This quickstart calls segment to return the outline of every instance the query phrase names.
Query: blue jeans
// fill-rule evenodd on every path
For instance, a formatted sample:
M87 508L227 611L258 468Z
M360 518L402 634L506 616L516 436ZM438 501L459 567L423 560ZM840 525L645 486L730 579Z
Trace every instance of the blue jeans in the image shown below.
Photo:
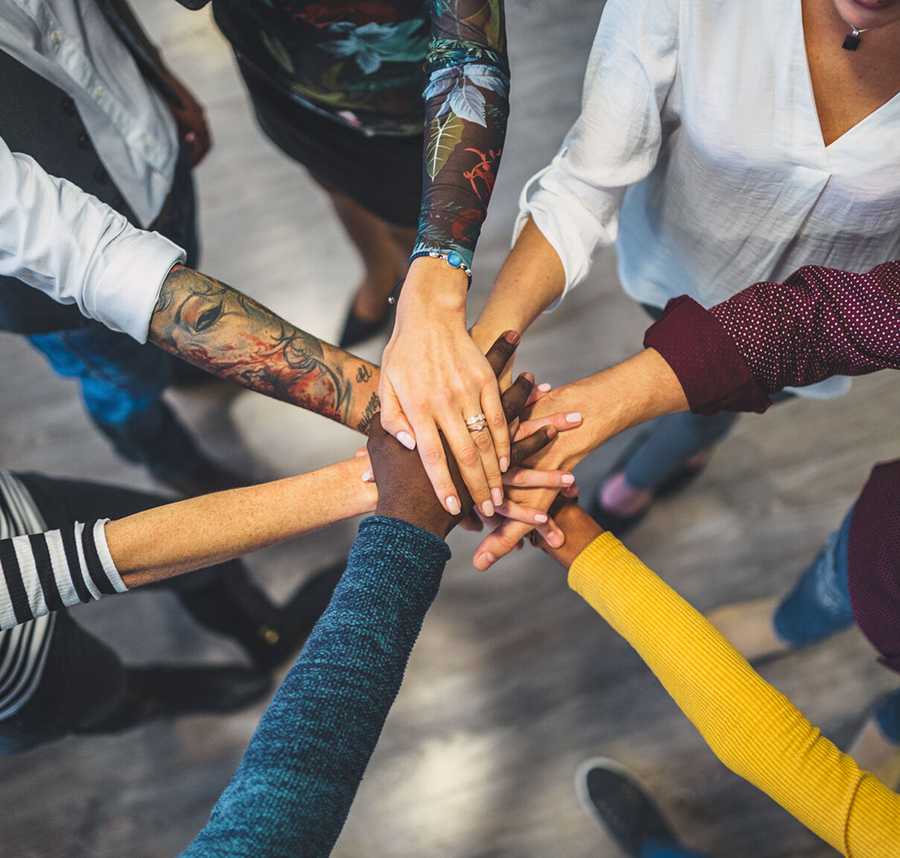
M854 621L848 582L848 548L853 512L851 507L838 530L831 534L816 558L804 573L791 592L783 600L775 613L774 624L777 635L793 647L807 646L822 640L852 625ZM884 735L891 741L900 745L900 690L888 694L877 702L873 708L873 713Z
M5 290L0 299L0 328L27 334L32 345L42 353L57 373L79 381L86 409L92 420L126 459L147 464L170 463L173 425L180 425L160 397L171 380L173 358L150 344L142 345L124 334L111 331L98 323L81 317L76 308L58 306L44 296L27 288ZM159 218L151 227L186 249L188 265L195 265L199 251L196 223L196 203L189 161L184 151L178 161L170 195Z

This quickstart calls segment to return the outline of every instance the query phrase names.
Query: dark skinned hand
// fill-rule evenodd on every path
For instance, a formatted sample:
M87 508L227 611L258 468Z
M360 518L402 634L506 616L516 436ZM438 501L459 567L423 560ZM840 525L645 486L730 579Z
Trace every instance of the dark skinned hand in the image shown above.
M397 518L444 538L472 508L473 503L454 461L445 445L452 478L460 496L463 511L457 516L450 515L439 502L417 451L409 451L383 429L380 420L372 420L367 447L379 493L376 514ZM530 376L524 374L501 396L506 419L511 422L520 416L535 384ZM512 445L511 460L513 465L521 463L548 444L558 433L554 426L547 426ZM510 360L519 342L519 334L509 331L496 341L485 357L498 376Z

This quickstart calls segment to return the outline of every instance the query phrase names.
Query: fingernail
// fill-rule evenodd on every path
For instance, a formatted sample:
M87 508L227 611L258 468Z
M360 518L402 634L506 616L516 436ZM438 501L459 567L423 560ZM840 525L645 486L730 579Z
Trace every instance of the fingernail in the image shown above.
M495 557L489 553L483 553L476 557L476 567L484 571L486 569L495 562Z
M563 544L563 540L560 534L559 534L554 531L550 533L547 540L549 544L553 547L559 547Z
M500 506L503 502L503 493L501 489L497 488L492 488L491 493L492 499L495 506Z
M575 483L575 479L574 475L570 474L564 474L561 478L561 483L566 486L570 486Z
M581 422L583 418L581 412L573 412L566 415L566 422L571 423L577 423Z
M415 450L415 441L411 435L405 431L403 432L399 432L396 437L399 442L409 450Z
M525 372L524 374L523 372L523 378L528 382L533 384L534 380L534 376L533 374L529 372Z
M485 500L481 505L481 509L484 515L488 518L494 517L495 512L493 504L490 500Z
M446 499L446 508L453 516L459 515L461 509L459 499L455 496L448 496Z
M518 332L512 330L507 332L504 336L505 340L510 344L515 344L519 342L520 336Z
M509 459L503 455L499 460L500 469L502 473L506 473L508 469L509 465Z
M362 476L362 480L365 482L370 482L374 479L372 470L367 470Z
M542 392L549 392L552 388L551 384L545 383L541 383L537 389Z
M549 519L547 515L539 513L534 516L535 522L542 524L547 523Z

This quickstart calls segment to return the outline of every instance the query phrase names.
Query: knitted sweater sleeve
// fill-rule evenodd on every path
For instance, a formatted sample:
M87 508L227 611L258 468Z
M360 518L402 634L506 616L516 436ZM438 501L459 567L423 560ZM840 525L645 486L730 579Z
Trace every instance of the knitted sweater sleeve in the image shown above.
M840 853L857 858L888 858L896 856L900 835L900 798L831 743L783 694L766 682L708 620L649 569L611 534L603 533L581 553L570 568L569 583L635 649L723 764L764 792Z
M362 523L343 577L328 607L264 715L234 777L216 804L209 822L183 854L192 858L211 856L309 858L329 855L341 830L388 713L399 690L410 653L438 588L450 552L443 540L399 520L375 516Z

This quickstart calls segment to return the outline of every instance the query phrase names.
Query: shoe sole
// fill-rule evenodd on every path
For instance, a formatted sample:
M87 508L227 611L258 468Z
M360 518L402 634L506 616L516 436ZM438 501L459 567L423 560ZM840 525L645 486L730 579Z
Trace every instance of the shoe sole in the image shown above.
M634 783L649 797L649 792L630 770L620 763L610 758L598 756L586 760L579 764L575 773L575 790L579 803L583 809L602 829L607 830L606 822L599 814L589 795L586 783L587 773L594 768L603 768L614 772Z

